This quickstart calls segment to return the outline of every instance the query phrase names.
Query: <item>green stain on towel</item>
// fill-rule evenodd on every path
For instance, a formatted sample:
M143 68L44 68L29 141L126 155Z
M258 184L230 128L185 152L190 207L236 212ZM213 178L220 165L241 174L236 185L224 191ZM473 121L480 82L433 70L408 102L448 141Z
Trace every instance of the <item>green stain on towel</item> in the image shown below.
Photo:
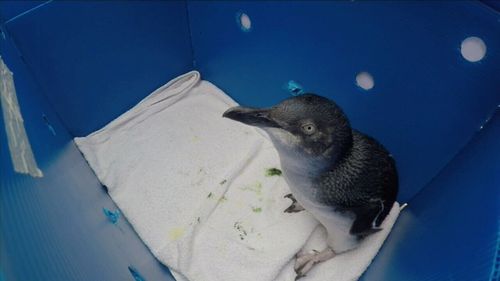
M260 207L251 207L253 212L256 213L261 213L262 212L262 208Z
M262 194L262 183L258 182L254 183L254 184L241 188L241 190L246 191L250 191L255 193L256 195L261 196Z
M282 175L282 171L280 169L274 168L271 168L267 169L265 174L267 177L276 176L280 176Z

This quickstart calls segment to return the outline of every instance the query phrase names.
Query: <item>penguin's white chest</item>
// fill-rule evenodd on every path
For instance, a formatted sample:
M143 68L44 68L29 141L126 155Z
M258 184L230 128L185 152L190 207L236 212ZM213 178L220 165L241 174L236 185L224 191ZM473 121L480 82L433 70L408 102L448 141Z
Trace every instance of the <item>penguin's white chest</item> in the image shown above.
M292 193L298 202L315 218L326 228L328 234L327 243L337 254L355 248L358 244L357 238L349 233L355 218L354 215L344 213L336 212L334 207L325 205L317 202L316 197L318 189L314 187L310 176L326 164L320 160L311 158L298 150L299 140L293 135L281 129L268 128L266 131L269 135L279 154L284 177L288 184Z
M316 219L326 228L328 234L327 243L336 253L341 253L356 247L359 243L357 237L350 234L350 230L355 218L354 214L346 213L335 211L334 207L319 203L315 200L317 191L310 180L291 171L282 162L283 173L292 193L298 202Z

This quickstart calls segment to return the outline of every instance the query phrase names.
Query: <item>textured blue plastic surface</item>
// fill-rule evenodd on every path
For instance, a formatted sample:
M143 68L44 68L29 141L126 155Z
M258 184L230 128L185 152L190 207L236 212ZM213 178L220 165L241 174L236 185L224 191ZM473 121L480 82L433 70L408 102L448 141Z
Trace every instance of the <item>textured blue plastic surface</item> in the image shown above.
M147 95L170 79L192 69L192 61L185 5L182 1L124 2L103 1L61 2L54 1L6 24L6 29L10 33L37 81L71 133L76 136L84 136L100 128L134 105Z
M500 107L494 116L463 150L457 155L427 187L413 199L399 217L398 221L377 258L365 274L364 280L397 281L403 280L410 281L452 280L457 281L474 280L497 281L490 278L495 264L500 265L500 255L495 262L495 251L500 253L497 242L500 236Z
M500 1L496 0L483 0L480 2L483 2L485 4L498 12L500 12Z
M401 190L399 199L406 202L414 195L463 147L500 101L500 28L499 15L481 3L444 1L384 3L373 1L337 2L333 1L313 2L309 1L287 2L220 2L190 1L188 5L196 64L205 79L213 82L242 104L257 106L271 105L290 95L280 87L289 80L300 81L305 89L333 98L344 108L355 127L379 139L395 156L400 173ZM471 63L462 58L459 49L462 40L471 35L482 37L488 49L485 59L478 63ZM371 91L364 91L355 85L356 73L366 71L373 75L376 85ZM246 12L251 20L253 29L243 33L234 21L234 15L240 11Z
M114 210L117 208L103 188L74 144L71 136L61 123L57 115L44 96L9 40L0 40L1 57L13 73L17 94L27 133L34 153L40 168L44 174L44 178L34 178L14 172L10 158L5 131L3 127L3 115L0 114L0 273L5 281L133 280L128 269L131 265L140 270L146 280L172 280L169 271L156 260L138 237L127 221L122 219L115 225L108 221L103 212L103 207ZM55 136L47 126L44 114L57 134Z
M51 2L37 8L43 1L0 1L0 22L11 37L0 38L0 54L14 74L19 102L31 144L44 178L36 179L13 172L0 113L0 281L133 280L139 278L147 281L173 280L167 268L154 259L123 216L113 224L103 212L103 208L113 211L117 209L71 140L73 135L85 135L110 121L162 84L196 65L205 79L212 81L241 103L258 106L269 105L291 95L288 82L294 79L303 89L332 97L345 108L354 126L380 139L395 155L401 174L401 200L410 202L381 251L362 279L367 281L490 280L500 227L500 116L497 106L500 102L500 20L497 1L479 2L262 2L107 2ZM478 63L467 62L460 55L460 42L468 36L480 36L488 46L486 57ZM355 75L363 70L372 73L376 86L367 92L355 85ZM250 16L252 27L245 33L234 19L242 11ZM495 109L497 114L484 126L485 121Z
M40 5L41 5L50 1L1 1L3 2L0 8L0 23L4 23L26 13Z

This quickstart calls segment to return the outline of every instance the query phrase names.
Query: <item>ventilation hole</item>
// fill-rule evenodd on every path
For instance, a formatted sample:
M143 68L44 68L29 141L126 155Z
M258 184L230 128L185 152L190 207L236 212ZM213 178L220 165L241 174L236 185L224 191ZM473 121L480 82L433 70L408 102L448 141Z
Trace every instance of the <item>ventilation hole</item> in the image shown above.
M252 25L250 17L245 13L241 12L238 12L236 18L237 22L239 25L242 31L247 32L249 32L251 29L251 25Z
M477 37L469 37L462 41L461 46L461 53L464 58L468 61L471 62L477 62L483 59L486 53L487 49L487 48L484 42L481 38Z
M369 90L373 88L374 86L374 80L371 74L367 72L361 72L357 74L356 79L356 85L365 90Z

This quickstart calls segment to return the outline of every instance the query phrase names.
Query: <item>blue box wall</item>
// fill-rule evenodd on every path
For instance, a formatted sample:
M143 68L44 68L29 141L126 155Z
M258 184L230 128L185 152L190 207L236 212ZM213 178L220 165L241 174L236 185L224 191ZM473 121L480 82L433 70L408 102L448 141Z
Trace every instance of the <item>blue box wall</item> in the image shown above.
M242 104L257 106L271 105L290 95L281 88L289 79L299 81L307 90L332 98L346 111L354 127L379 139L391 152L397 161L401 186L399 201L407 201L432 179L437 173L470 139L500 102L500 82L497 78L500 72L500 27L497 20L498 14L486 8L480 2L420 2L382 3L369 1L351 2L251 2L222 2L190 1L188 5L196 64L206 79L213 82ZM460 44L467 36L478 36L484 40L488 48L486 59L474 64L467 61L460 55ZM367 71L373 75L376 84L372 90L364 91L355 85L356 73ZM251 32L242 32L236 23L235 17L238 10L247 13L253 22Z
M380 253L362 279L371 280L490 280L498 235L500 152L494 144L500 137L500 120L497 107L500 102L500 28L498 13L479 2L414 2L408 3L330 2L205 2L201 1L147 2L0 2L0 19L7 38L0 38L1 55L14 73L19 101L33 150L46 177L37 179L13 173L4 131L0 130L1 173L0 182L1 237L0 280L69 280L132 280L127 266L136 267L147 280L171 280L168 270L154 259L126 221L122 221L121 230L106 221L101 209L115 207L72 142L71 137L85 135L109 122L166 81L193 68L199 69L205 79L213 82L242 104L260 106L269 105L290 95L281 88L289 79L297 80L308 90L333 98L346 110L355 127L380 139L395 154L401 174L401 200L410 202ZM482 37L488 48L486 57L479 63L466 62L460 55L460 41L471 35ZM367 92L355 86L355 74L366 70L375 77L375 87ZM251 32L242 32L235 19L238 12L247 12L253 22ZM45 113L58 135L53 136L41 117Z
M72 141L72 136L60 121L59 117L47 100L9 39L0 41L0 47L2 58L14 74L17 95L26 130L39 166L44 174L44 178L35 178L14 172L10 158L5 129L0 129L0 281L38 280L129 280L130 274L127 270L127 266L133 266L147 272L149 277L154 280L168 280L169 271L155 259L127 222L122 219L117 227L109 223L103 215L102 207L115 210L116 206L104 190L88 165ZM55 136L43 120L44 114L54 131ZM0 113L0 124L3 124L3 115Z
M75 2L60 1L42 5L28 14L7 22L6 28L36 79L68 129L75 136L84 136L100 128L140 101L143 97L165 83L169 79L192 69L192 57L185 5L183 1L123 2L106 1L99 3L87 1Z

